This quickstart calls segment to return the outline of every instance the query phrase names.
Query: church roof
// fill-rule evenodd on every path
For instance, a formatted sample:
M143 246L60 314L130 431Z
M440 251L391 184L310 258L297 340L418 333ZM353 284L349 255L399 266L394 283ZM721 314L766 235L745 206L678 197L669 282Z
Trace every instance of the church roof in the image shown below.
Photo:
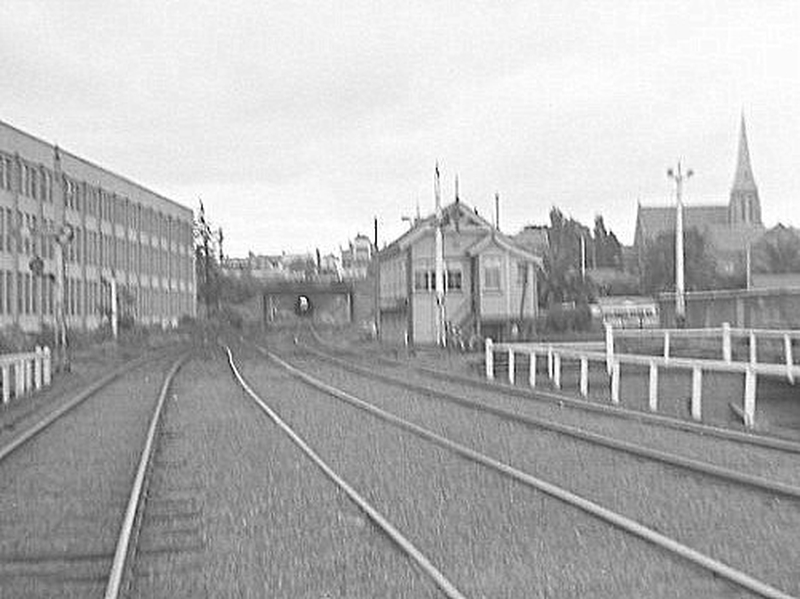
M732 191L743 191L756 192L756 186L751 165L746 130L744 114L742 114L741 119L739 144L737 158L737 162Z
M644 206L640 204L638 210L636 240L645 239L650 240L654 239L664 232L671 232L675 230L676 210L675 206ZM728 225L728 205L684 205L684 225L686 229L695 228L702 231L713 225Z

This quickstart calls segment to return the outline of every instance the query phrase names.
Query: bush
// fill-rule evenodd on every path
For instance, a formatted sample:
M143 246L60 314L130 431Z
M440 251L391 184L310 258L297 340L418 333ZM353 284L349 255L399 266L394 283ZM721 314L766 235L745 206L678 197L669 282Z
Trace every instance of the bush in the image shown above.
M124 314L118 317L118 326L120 331L129 331L133 329L135 325L135 320L132 314Z
M230 326L233 328L242 330L243 325L243 318L241 314L229 306L227 305L223 305L216 315L219 322Z
M548 310L542 323L541 317L537 323L537 331L540 333L561 333L575 331L589 331L591 328L592 320L590 308L587 304L580 304L575 307L566 308L560 305L554 305Z

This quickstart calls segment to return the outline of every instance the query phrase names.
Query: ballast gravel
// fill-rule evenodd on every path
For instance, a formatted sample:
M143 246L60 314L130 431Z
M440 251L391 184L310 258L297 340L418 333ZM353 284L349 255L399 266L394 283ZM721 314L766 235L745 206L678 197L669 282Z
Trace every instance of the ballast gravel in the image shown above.
M379 507L393 523L411 538L468 597L739 597L747 593L571 507L458 456L303 385L260 358L242 357L243 369L252 386L328 460L332 466ZM497 437L507 453L516 451L516 442L506 442L502 426L485 434ZM460 428L471 418L457 417L451 427ZM367 392L373 384L361 380L361 390ZM386 402L395 397L376 387L373 391L386 395ZM575 470L582 466L573 460Z

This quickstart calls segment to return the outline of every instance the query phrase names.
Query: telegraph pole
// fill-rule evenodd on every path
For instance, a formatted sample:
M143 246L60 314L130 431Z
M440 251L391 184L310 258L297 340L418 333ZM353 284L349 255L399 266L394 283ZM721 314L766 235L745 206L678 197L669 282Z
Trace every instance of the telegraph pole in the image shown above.
M435 172L435 220L436 224L435 233L435 304L436 321L435 332L437 345L445 346L444 289L444 266L442 224L442 213L440 187L440 175L437 161Z
M676 285L676 303L675 307L676 323L679 328L685 327L686 315L684 273L684 237L682 193L684 181L693 175L693 171L689 168L684 174L679 160L676 169L669 168L667 172L668 177L674 180L676 185L676 236L675 251Z
M380 262L378 254L378 219L376 215L374 218L374 254L371 258L374 260L375 294L375 301L374 305L375 315L375 334L377 342L381 340L381 332L380 293L381 287L380 274Z

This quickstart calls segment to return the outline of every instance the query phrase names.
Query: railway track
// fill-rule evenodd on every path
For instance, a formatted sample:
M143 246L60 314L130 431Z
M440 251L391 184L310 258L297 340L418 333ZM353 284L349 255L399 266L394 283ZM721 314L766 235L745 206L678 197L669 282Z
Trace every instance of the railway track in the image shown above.
M415 380L422 378L465 389L469 389L539 402L543 404L556 404L561 411L570 410L590 413L611 419L626 420L711 437L716 437L744 444L796 453L800 453L800 443L787 438L751 431L745 431L696 422L663 414L658 414L575 397L566 392L553 391L540 387L532 389L503 382L503 378L499 372L495 381L487 381L483 378L464 375L389 357L378 353L367 353L349 344L334 344L326 340L311 326L300 327L296 336L300 342L304 335L309 335L315 344L340 355L344 354L358 360L401 371L406 378L410 372ZM503 360L496 358L496 366Z
M382 384L372 390L369 396L369 402L372 404L382 404L385 408L387 404L391 406L390 410L392 414L387 413L374 406L368 405L363 400L353 397L352 392L348 393L340 389L333 387L329 382L325 382L314 380L307 374L303 374L295 371L295 374L302 377L307 382L316 386L320 389L340 399L357 406L359 409L368 411L374 416L390 422L396 426L402 426L418 435L424 436L429 440L441 443L451 443L446 439L442 440L440 437L451 436L426 430L420 430L420 419L410 419L400 418L395 412L401 411L396 407L401 403L412 401L420 402L418 398L411 400L403 399L396 393L391 392L388 387L393 386L396 388L403 385L398 381L388 381L381 377L377 377L380 379ZM783 488L783 482L776 485L770 484L776 481L757 481L768 483L764 485L759 484L753 485L751 480L743 480L734 473L734 480L728 480L730 484L739 485L746 484L750 489L736 492L736 493L743 493L750 498L745 502L748 506L754 504L757 506L761 503L769 503L779 496L783 497L782 509L781 514L776 518L774 514L771 516L773 524L781 525L781 519L784 515L789 514L787 518L793 522L792 526L797 527L797 523L795 518L798 506L796 499L796 489L789 485L785 485L789 488ZM710 564L715 564L710 567L717 575L726 576L725 572L732 575L730 579L736 582L740 582L739 576L744 576L746 580L748 576L744 574L743 570L747 569L747 566L751 566L751 559L737 560L741 565L741 569L734 568L720 567L720 560L710 559L707 555L694 557L699 557L698 563L706 562L705 567ZM712 490L707 492L707 496L712 498L708 500L713 502L722 492L723 497L727 496L729 502L735 506L740 502L739 495L734 495L733 499L730 498L730 492L725 492L724 487L725 483L721 483L728 474L721 472L704 472L701 474L705 477L713 474L717 486ZM676 536L680 536L681 528L687 526L680 517L680 510L673 508L671 512L674 522L670 523L670 518L657 520L659 529L668 531L671 529L677 532ZM760 582L752 587L747 587L751 590L762 596L791 596L787 593L785 594L775 588L769 589L759 588ZM445 430L452 428L457 428L447 423L447 419L448 412L440 411L438 418L440 420L434 428ZM358 376L362 378L362 383L355 382L351 384L351 388L363 388L363 377L370 376L372 381L376 380L376 375L374 367L371 372L361 371ZM421 394L429 397L421 401L430 403L430 396L440 397L441 392L427 389ZM509 466L506 464L503 468L511 468L516 472L510 476L516 476L524 478L531 475ZM674 539L669 539L667 535L663 535L665 542L662 547L667 548L670 544L675 542ZM424 422L429 423L433 411L426 411ZM677 477L679 481L681 476L667 470L665 475L669 477ZM772 570L763 563L760 565L761 571L769 573ZM639 466L627 464L624 461L620 467L629 468L638 468ZM753 518L759 518L764 512L757 511L750 515ZM584 466L587 470L592 468L592 460L587 460ZM789 549L790 555L797 559L797 550ZM543 492L548 483L543 481L539 481L543 486L538 488ZM692 501L687 501L687 510L692 512ZM677 502L682 503L680 496L676 497L673 493L671 497ZM474 451L471 447L466 447L459 450L467 452ZM503 419L509 420L514 418L508 414L503 414ZM798 582L794 577L790 583L796 587ZM712 529L707 531L712 538L714 537L714 530ZM319 366L318 361L314 363L315 370L319 371ZM685 557L690 557L692 550L687 553L681 553ZM497 418L497 414L493 413L485 417ZM509 433L513 436L518 436L523 433L517 432ZM501 443L499 448L501 453L508 448L503 448ZM378 395L385 399L381 401L375 400ZM745 542L743 551L750 551ZM735 555L736 551L728 551L728 555ZM788 575L785 572L778 576L784 578ZM669 469L674 469L677 464L671 464ZM640 463L645 456L639 456L638 460ZM559 498L567 501L567 496L565 495ZM662 473L658 476L665 476L663 472L663 468L660 466ZM594 513L594 517L602 517L598 513ZM732 514L730 518L735 519L737 514ZM704 505L699 509L706 509L708 505ZM660 506L664 509L669 502ZM700 516L696 513L693 517L696 519ZM469 426L474 426L474 421L471 421ZM523 434L530 436L529 430ZM577 503L585 499L577 498ZM634 526L628 532L634 534L633 530ZM651 529L646 535L656 531ZM469 410L476 411L473 405ZM590 442L586 439L582 439L581 442ZM307 362L306 366L311 367L311 364ZM614 484L606 481L606 485ZM713 542L709 542L708 545L713 546ZM414 392L420 392L415 387ZM409 409L410 413L415 411L413 409ZM774 556L776 560L780 559L778 556ZM326 380L331 377L325 375ZM273 359L277 359L277 356L272 356ZM703 484L708 484L707 479ZM408 391L408 385L404 386ZM415 420L413 423L407 420ZM529 428L529 422L525 426ZM574 448L568 451L576 451ZM561 491L569 492L561 488ZM375 387L374 381L371 386ZM285 367L289 368L291 366L287 365ZM448 409L452 412L452 407ZM646 513L646 511L636 513ZM684 546L684 550L689 548ZM485 431L482 435L486 436ZM728 539L732 538L729 534ZM297 355L294 360L297 361ZM684 536L693 536L684 534ZM673 549L667 549L669 552ZM790 498L788 502L786 498Z
M321 456L258 395L243 377L235 363L230 347L226 347L227 356L233 374L246 393L268 416L339 489L346 494L351 501L358 506L382 533L398 546L409 559L414 562L448 599L465 599L465 595L443 574L425 554L421 551L376 508L349 483L335 472Z
M0 471L4 480L0 490L0 511L4 530L0 544L0 596L19 597L118 597L133 545L136 517L141 507L142 494L158 428L158 422L171 382L184 358L178 358L166 375L150 356L119 368L43 416L0 448ZM128 488L133 478L135 491L127 498ZM164 354L156 357L163 362Z
M666 441L658 445L653 443L652 432L658 430L658 423L636 424L625 418L611 426L595 427L584 417L582 421L574 419L564 422L564 414L559 410L552 410L544 414L529 409L530 405L504 405L500 402L491 402L485 393L475 395L475 389L465 394L462 386L442 386L414 380L405 373L394 372L390 374L341 358L305 345L303 349L317 357L352 372L429 397L538 429L549 431L591 444L683 469L689 472L715 477L722 481L745 485L792 499L800 499L800 471L795 467L800 447L783 445L779 448L752 448L749 442L743 442L736 437L721 441L716 438L697 438L696 431L674 432L668 429ZM761 474L766 466L773 474L770 478ZM649 443L635 441L649 437ZM734 450L740 454L732 455Z
M792 487L800 486L800 472L796 467L796 460L800 452L800 444L784 439L726 429L574 399L540 389L535 391L491 383L430 368L404 364L390 358L368 355L353 348L334 346L327 343L312 329L313 338L324 350L307 345L302 346L325 360L333 360L344 368L380 373L386 381L407 385L407 388L502 415L507 412L524 418L529 415L532 427L540 424L545 428L554 423L556 431L563 423L565 435L571 433L606 436L622 440L620 450L625 450L625 441L633 442L647 450L677 455L680 460L708 462L727 470L737 470L757 478L765 477L784 481ZM353 359L343 360L342 353Z

